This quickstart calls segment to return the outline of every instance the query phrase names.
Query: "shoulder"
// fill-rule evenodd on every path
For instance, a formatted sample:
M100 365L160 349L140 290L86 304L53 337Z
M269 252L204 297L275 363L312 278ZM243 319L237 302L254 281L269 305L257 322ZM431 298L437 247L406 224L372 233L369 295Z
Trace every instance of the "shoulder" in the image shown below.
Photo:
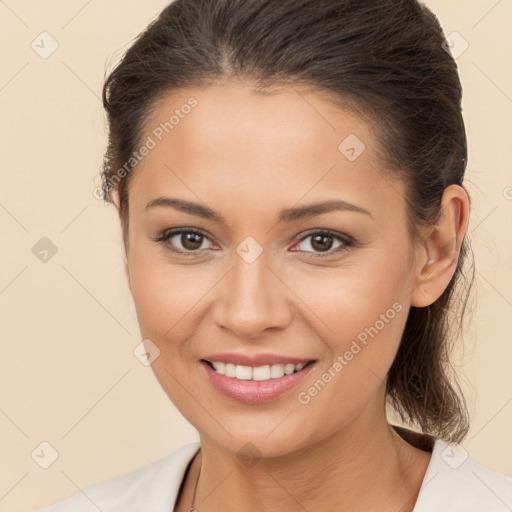
M101 510L105 512L148 512L168 510L173 506L187 466L200 447L200 441L183 446L172 453L145 466L107 481L101 482L76 493L67 499L37 510L34 512L97 512Z
M413 512L431 512L435 511L452 512L510 512L512 508L512 478L489 469L477 463L467 456L461 448L456 449L437 438L432 453L432 457L423 481L416 505Z

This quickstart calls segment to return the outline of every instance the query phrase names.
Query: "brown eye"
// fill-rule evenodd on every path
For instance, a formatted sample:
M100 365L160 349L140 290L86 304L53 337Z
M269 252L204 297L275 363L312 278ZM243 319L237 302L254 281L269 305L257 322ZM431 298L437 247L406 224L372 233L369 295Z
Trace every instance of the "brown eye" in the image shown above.
M194 229L178 229L174 230L166 230L154 241L166 244L166 247L175 252L185 254L202 252L204 242L209 239L206 235L201 232Z
M322 234L319 234L312 237L311 242L311 246L316 250L321 251L325 251L331 249L333 242L333 238Z
M308 234L297 244L298 250L315 254L316 253L320 256L324 255L323 252L327 256L345 250L353 244L353 242L350 238L341 236L329 231L319 231Z
M190 232L185 232L180 235L179 241L186 250L195 250L200 248L202 244L203 240L203 236L196 233Z

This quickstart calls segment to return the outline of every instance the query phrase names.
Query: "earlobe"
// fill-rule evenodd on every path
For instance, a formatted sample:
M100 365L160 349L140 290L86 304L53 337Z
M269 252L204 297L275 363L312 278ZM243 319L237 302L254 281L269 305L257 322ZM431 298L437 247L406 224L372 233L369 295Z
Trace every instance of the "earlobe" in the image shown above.
M463 238L467 230L469 214L469 201L466 191L458 185L451 185L445 189L442 200L439 220L426 237L421 247L423 256L418 259L417 277L414 289L411 293L411 305L417 307L425 307L436 301L442 294L450 282L456 270Z

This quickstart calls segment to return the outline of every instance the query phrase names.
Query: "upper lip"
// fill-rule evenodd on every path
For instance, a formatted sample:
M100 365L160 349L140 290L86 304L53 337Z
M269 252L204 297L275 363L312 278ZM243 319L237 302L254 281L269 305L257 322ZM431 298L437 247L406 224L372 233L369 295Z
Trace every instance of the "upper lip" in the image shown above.
M224 353L206 355L203 359L212 362L218 362L231 363L236 365L257 367L261 366L277 364L285 364L290 363L295 365L311 361L313 359L307 359L290 356L264 353L248 355L250 354Z

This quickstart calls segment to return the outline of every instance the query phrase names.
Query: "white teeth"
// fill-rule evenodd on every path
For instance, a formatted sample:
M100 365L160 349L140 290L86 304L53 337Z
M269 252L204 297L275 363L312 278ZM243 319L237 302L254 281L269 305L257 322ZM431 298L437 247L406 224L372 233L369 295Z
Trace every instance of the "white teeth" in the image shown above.
M268 366L256 367L252 368L252 379L255 380L268 380L270 379L272 374L271 371L271 367L267 365Z
M242 380L256 380L260 381L278 378L300 371L304 367L306 363L302 363L295 365L291 363L287 364L280 364L268 365L257 367L253 367L220 362L211 362L212 365L217 373L232 378L236 378Z
M221 362L212 363L213 366L217 372L224 374L225 370L225 363Z
M295 371L295 366L292 364L287 364L285 365L284 366L284 372L287 376Z
M244 380L251 380L252 378L252 368L248 366L235 365L235 376L237 379Z
M282 377L284 373L285 374L284 370L284 366L281 364L275 364L270 366L270 377L273 378L277 378Z
M231 363L226 363L225 366L224 375L228 377L234 378L235 376L235 365ZM220 369L219 372L220 374Z

